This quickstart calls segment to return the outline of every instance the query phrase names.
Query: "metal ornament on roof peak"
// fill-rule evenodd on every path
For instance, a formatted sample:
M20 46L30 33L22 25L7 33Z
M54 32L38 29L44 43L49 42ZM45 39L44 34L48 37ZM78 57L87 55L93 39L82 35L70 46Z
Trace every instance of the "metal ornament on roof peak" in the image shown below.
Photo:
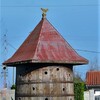
M42 12L42 18L46 18L46 12L49 10L47 9L41 8Z

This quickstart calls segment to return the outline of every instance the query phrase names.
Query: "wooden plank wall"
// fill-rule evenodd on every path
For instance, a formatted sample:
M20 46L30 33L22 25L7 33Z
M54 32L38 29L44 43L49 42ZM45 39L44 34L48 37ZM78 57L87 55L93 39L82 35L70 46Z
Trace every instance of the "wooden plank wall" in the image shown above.
M71 69L66 67L61 66L57 67L59 66L49 66L41 68L40 68L32 71L23 76L18 76L17 79L17 96L16 94L17 100L74 100L73 82L73 74Z

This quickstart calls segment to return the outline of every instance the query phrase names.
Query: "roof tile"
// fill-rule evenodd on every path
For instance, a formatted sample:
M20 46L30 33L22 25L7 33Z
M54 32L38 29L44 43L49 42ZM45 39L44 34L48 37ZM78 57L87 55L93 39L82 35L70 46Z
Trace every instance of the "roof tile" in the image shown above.
M86 84L89 85L100 85L100 76L99 78L100 74L100 71L89 71L88 73L87 71L86 78Z

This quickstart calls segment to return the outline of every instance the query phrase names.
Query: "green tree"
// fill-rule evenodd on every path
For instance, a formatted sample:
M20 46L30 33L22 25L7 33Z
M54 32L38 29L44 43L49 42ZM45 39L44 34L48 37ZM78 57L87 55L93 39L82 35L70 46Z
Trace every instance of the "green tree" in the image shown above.
M75 99L76 100L84 100L84 91L86 90L86 86L84 81L82 79L80 74L79 76L78 72L75 76L74 74L74 93L75 97L74 95Z

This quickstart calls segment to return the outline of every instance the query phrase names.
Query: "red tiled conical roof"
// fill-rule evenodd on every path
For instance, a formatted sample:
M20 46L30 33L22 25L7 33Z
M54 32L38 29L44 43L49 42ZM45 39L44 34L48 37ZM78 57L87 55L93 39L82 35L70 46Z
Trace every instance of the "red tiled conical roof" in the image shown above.
M50 23L46 18L42 18L38 25L35 28L30 34L27 38L15 53L11 58L4 62L4 64L9 65L13 65L23 63L36 63L36 62L40 63L44 62L45 63L59 63L76 64L84 64L88 62L86 59L78 55L74 50L63 38L58 32Z

